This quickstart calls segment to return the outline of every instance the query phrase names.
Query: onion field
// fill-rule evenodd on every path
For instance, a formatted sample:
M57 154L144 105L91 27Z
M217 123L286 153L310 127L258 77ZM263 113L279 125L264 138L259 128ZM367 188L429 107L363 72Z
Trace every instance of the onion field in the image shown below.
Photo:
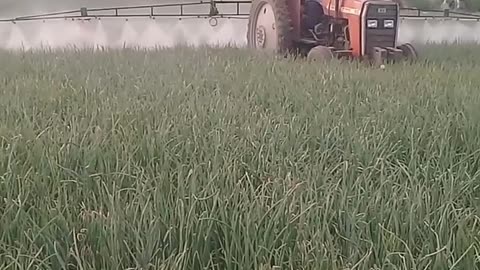
M293 269L480 269L480 56L476 45L433 45L420 48L421 58L418 62L389 65L382 69L355 62L336 61L326 64L274 57L238 48L177 48L148 51L130 49L97 51L87 50L0 52L0 213L0 269Z

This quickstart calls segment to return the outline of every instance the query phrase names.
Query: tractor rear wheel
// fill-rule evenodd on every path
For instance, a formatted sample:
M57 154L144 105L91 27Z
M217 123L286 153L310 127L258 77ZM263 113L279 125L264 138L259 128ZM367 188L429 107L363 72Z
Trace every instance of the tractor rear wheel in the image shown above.
M250 10L250 15L248 23L247 37L248 47L272 51L278 53L285 53L292 52L293 48L293 26L288 7L288 0L253 0Z
M307 55L307 59L308 61L321 62L330 60L334 58L334 55L332 51L329 47L319 45L319 46L314 47L309 51Z

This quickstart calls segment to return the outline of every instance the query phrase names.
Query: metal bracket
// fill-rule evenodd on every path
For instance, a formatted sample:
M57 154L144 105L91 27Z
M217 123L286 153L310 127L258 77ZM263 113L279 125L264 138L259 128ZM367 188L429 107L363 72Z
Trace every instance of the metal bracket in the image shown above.
M88 15L88 11L86 7L82 7L80 10L80 13L82 17L87 17Z
M209 16L215 16L219 14L219 12L217 7L215 1L212 1L211 4L210 9Z

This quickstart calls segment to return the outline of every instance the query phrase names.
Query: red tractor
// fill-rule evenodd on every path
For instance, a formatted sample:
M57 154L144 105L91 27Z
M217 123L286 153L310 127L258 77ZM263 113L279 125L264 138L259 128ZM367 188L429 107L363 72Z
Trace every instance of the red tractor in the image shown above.
M417 53L410 43L399 45L397 41L399 18L399 4L388 0L252 0L247 35L248 45L254 48L265 49L280 52L299 53L306 56L312 60L323 60L337 57L358 58L372 60L379 64L389 60L394 61L400 59L416 59Z

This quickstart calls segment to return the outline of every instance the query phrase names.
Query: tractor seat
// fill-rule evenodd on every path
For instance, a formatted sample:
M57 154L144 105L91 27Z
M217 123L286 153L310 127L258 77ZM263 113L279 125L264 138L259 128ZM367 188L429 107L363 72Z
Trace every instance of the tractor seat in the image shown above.
M303 23L305 29L310 30L314 30L316 25L325 21L325 16L324 11L322 6L318 1L314 0L305 0L304 6Z

